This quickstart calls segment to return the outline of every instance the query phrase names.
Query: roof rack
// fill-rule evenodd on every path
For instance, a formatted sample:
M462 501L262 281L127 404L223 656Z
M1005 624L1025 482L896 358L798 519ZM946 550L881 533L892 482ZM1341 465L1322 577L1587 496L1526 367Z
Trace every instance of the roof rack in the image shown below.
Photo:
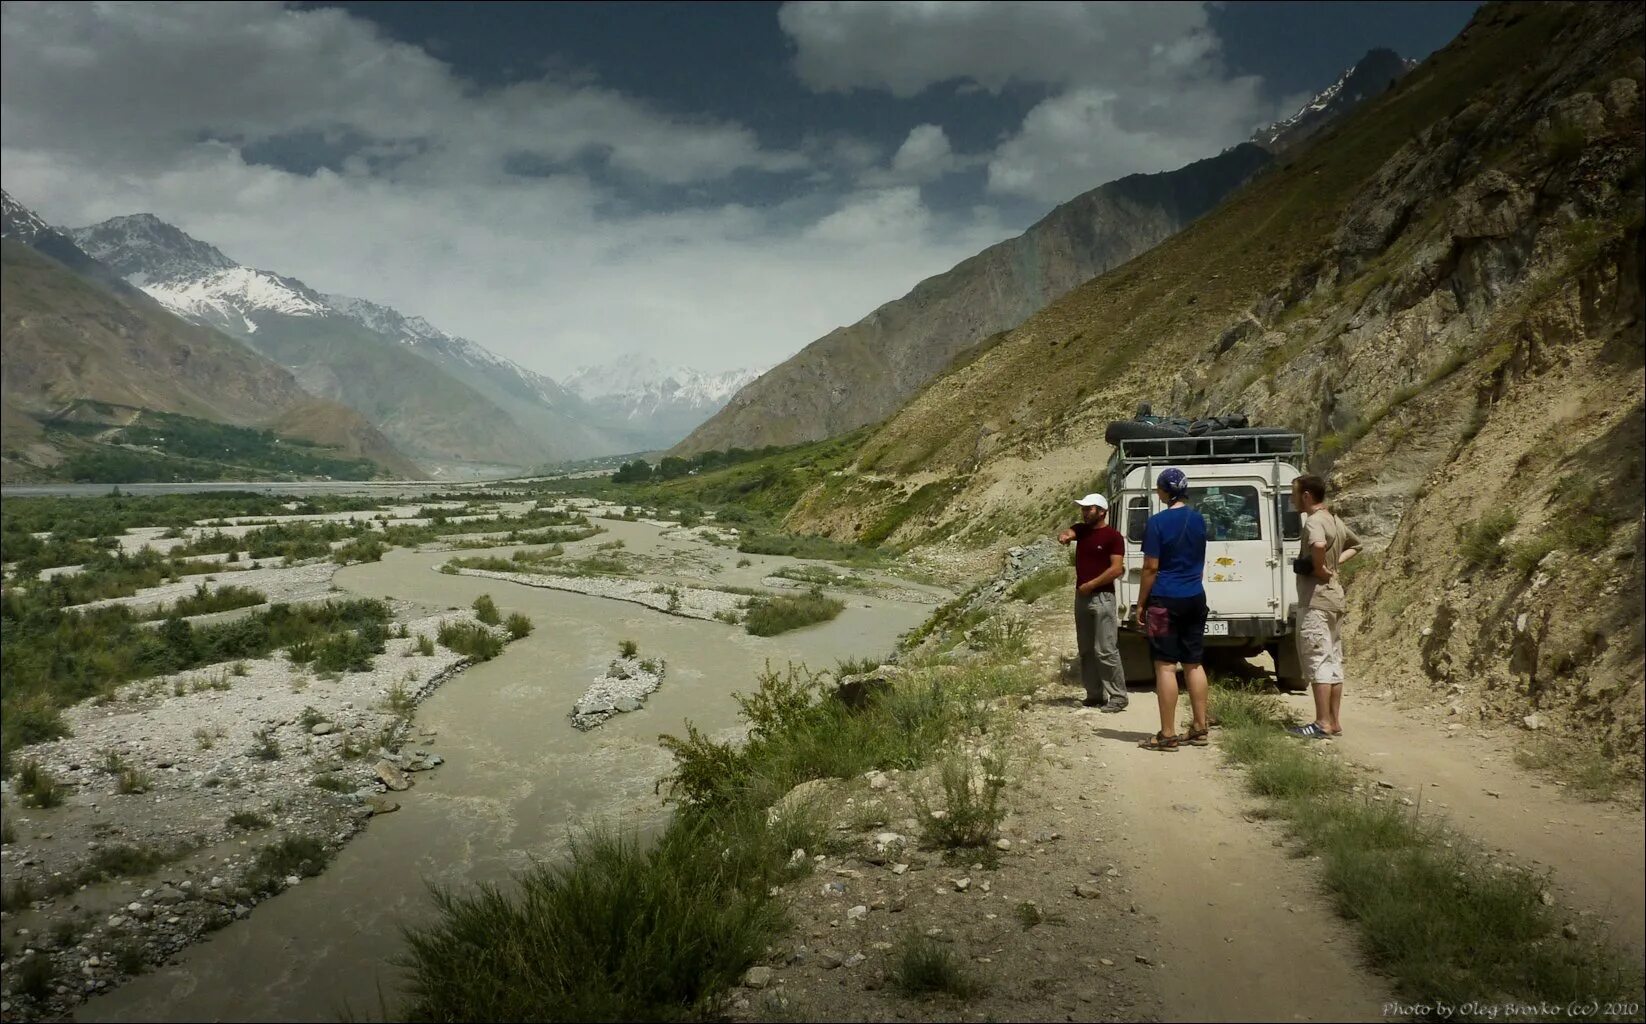
M1211 435L1131 439L1123 439L1114 448L1107 474L1112 490L1118 489L1120 480L1131 470L1140 466L1180 466L1219 463L1286 462L1301 470L1306 469L1307 443L1302 433L1286 432L1254 435Z

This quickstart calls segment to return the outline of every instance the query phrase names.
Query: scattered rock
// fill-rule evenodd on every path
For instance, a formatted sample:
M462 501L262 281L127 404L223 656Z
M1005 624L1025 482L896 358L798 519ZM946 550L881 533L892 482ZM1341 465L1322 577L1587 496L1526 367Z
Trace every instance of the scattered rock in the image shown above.
M337 727L334 723L327 721L322 721L312 726L309 733L314 736L323 736L328 735L336 731Z
M960 892L965 892L971 887L971 878L963 877L956 879L951 879L951 883L955 891Z
M767 988L773 981L774 973L771 967L763 965L757 965L748 969L743 979L743 983L746 987L759 990Z
M409 789L412 783L405 773L388 760L380 760L374 767L375 774L388 790L397 792Z
M848 909L846 915L848 921L859 921L865 919L869 912L869 908L864 905L859 905Z
M1534 712L1523 717L1522 721L1524 725L1528 730L1537 731L1544 729L1547 725L1547 720L1545 716L1538 712Z
M1101 889L1097 884L1090 882L1081 882L1076 885L1074 890L1076 895L1085 899L1096 899L1101 897Z
M833 970L842 966L845 961L845 956L836 950L830 949L823 949L818 952L818 964L826 970Z

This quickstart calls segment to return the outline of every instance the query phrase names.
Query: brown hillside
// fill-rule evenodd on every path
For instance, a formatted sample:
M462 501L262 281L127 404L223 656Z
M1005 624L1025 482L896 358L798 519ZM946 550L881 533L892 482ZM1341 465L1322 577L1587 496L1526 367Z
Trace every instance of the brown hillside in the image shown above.
M48 466L53 459L41 442L37 425L31 430L23 425L80 399L185 415L242 426L275 426L288 434L343 448L346 453L372 458L396 475L419 475L415 467L356 413L306 394L288 372L218 332L183 322L142 295L117 295L25 245L8 239L0 244L0 393L4 400L7 454L26 454L24 462Z
M1143 401L1193 414L1244 408L1260 421L1304 427L1342 494L1338 505L1388 552L1356 581L1355 670L1449 695L1469 711L1508 716L1539 708L1569 726L1597 730L1619 750L1641 752L1641 538L1642 294L1641 9L1635 5L1487 5L1456 40L1389 91L1172 239L1051 304L974 361L931 384L865 443L853 478L831 480L796 507L790 525L845 537L888 514L887 504L934 480L957 489L954 500L907 522L893 539L916 543L950 537L987 548L1039 531L1061 516L1066 495L1095 481L1108 457L1102 427ZM888 475L903 487L870 486Z

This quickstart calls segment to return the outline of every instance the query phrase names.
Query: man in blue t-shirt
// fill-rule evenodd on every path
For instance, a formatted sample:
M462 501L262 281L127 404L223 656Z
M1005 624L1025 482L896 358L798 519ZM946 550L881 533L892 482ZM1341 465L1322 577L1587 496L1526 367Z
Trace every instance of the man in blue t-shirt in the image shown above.
M1165 752L1176 750L1180 743L1207 746L1207 679L1203 664L1203 645L1207 606L1203 582L1207 527L1201 513L1187 503L1189 487L1186 475L1177 468L1162 470L1157 479L1157 495L1166 508L1148 519L1142 547L1145 558L1136 611L1138 627L1147 635L1154 666L1162 730L1139 745L1145 749ZM1192 725L1186 737L1177 737L1175 729L1178 698L1176 667L1181 662L1192 702Z

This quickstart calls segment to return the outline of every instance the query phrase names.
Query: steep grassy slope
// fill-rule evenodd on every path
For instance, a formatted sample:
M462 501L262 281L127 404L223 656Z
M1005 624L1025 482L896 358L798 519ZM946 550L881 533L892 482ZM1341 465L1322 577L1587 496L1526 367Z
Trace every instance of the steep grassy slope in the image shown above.
M864 443L853 479L834 480L797 505L789 525L849 539L938 481L957 496L902 528L901 540L949 536L987 547L1046 528L1107 461L1102 426L1144 400L1194 414L1244 408L1263 421L1304 427L1342 494L1340 506L1389 552L1356 580L1357 670L1460 694L1469 708L1504 715L1540 708L1638 755L1641 745L1641 341L1641 10L1633 5L1488 5L1454 42L1392 89L1159 247L1078 288L924 391Z
M1062 205L1020 235L990 247L941 274L921 282L904 297L885 304L855 324L835 330L744 388L719 412L674 449L677 454L803 442L840 434L886 418L964 351L990 335L1015 326L1038 309L1086 279L1148 249L1204 213L1271 159L1264 149L1248 144L1168 173L1130 176L1098 187Z
M344 456L370 458L395 475L417 475L418 470L355 413L306 395L289 373L229 338L178 319L133 288L96 283L23 244L8 239L0 243L0 392L6 408L6 478L28 477L31 467L51 466L61 457L45 439L37 421L80 399L244 426L264 426L306 408L312 415L279 425L280 432L338 448Z

